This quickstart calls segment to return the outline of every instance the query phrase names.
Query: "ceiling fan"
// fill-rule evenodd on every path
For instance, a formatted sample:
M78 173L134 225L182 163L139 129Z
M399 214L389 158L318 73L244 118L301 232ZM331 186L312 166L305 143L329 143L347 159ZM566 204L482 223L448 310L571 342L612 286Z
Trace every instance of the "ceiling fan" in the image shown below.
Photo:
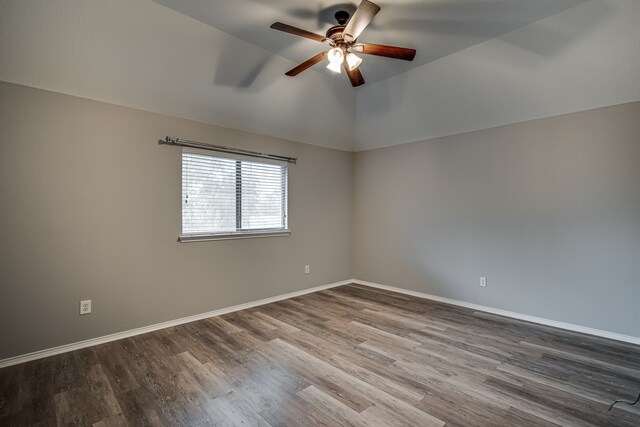
M365 83L362 74L358 68L363 60L354 53L374 55L409 61L414 59L417 50L400 47L357 42L358 37L369 24L380 10L379 6L367 0L362 0L352 17L345 11L339 11L334 14L339 25L329 28L324 36L279 22L272 24L270 28L327 44L332 48L316 55L287 72L286 76L295 76L326 58L329 62L327 68L339 74L343 67L353 87L359 86Z

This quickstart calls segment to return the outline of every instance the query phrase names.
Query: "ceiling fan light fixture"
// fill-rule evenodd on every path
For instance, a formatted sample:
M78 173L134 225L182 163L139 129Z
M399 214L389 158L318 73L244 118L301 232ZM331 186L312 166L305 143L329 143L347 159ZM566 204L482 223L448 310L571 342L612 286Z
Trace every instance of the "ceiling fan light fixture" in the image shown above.
M344 54L341 48L333 48L327 52L327 57L329 61L327 68L332 71L337 73L341 73L341 66L343 62L344 58Z
M348 66L349 70L352 71L359 67L362 62L362 58L359 57L353 53L352 54L351 52L347 54L346 59Z
M369 0L361 0L352 16L345 10L338 10L335 15L338 25L329 28L324 36L280 22L273 23L269 28L330 45L331 49L319 53L285 73L288 76L295 76L327 58L328 62L327 68L333 72L338 73L344 68L352 86L357 87L363 85L365 81L359 68L363 60L354 53L380 56L408 61L413 61L417 50L395 46L356 42L358 38L380 10L379 6Z

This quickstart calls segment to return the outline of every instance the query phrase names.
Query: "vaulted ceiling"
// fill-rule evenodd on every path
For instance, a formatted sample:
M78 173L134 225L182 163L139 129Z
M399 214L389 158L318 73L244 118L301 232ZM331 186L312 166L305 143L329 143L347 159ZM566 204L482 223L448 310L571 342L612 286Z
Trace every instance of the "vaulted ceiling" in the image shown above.
M362 41L411 47L419 51L413 63L368 56L360 67L368 84L354 90L344 75L336 76L319 64L293 79L283 73L323 49L324 45L269 29L271 22L280 21L319 33L331 26L336 9L354 10L357 1L260 0L2 0L0 8L0 80L342 150L366 150L640 99L640 55L636 55L640 39L640 0L376 0L382 10L360 37Z
M359 39L367 42L415 48L418 52L413 62L396 61L385 58L368 56L361 66L366 82L373 83L451 54L567 9L588 0L412 0L382 1L374 0L382 9ZM334 15L337 10L345 10L352 14L360 0L279 0L275 1L239 0L153 0L170 8L285 58L300 63L326 48L322 44L269 30L270 23L279 21L323 35L332 26L337 25ZM330 73L319 65L314 68L322 73Z

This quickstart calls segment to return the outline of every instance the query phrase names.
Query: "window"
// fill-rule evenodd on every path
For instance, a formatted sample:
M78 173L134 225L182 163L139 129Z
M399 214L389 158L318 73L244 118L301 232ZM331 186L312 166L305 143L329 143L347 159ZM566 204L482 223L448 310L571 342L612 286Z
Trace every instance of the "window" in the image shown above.
M287 165L213 156L185 151L182 155L182 232L181 241L244 237L260 237L268 235L285 235L290 233L287 227Z

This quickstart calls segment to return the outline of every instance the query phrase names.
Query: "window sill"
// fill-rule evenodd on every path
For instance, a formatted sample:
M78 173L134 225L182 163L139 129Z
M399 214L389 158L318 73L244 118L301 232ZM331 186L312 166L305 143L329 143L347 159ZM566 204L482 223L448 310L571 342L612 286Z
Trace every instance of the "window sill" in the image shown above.
M289 236L292 232L289 230L278 230L276 231L254 232L238 232L215 234L182 235L178 238L178 242L185 243L208 241L244 239L272 237L282 237Z

